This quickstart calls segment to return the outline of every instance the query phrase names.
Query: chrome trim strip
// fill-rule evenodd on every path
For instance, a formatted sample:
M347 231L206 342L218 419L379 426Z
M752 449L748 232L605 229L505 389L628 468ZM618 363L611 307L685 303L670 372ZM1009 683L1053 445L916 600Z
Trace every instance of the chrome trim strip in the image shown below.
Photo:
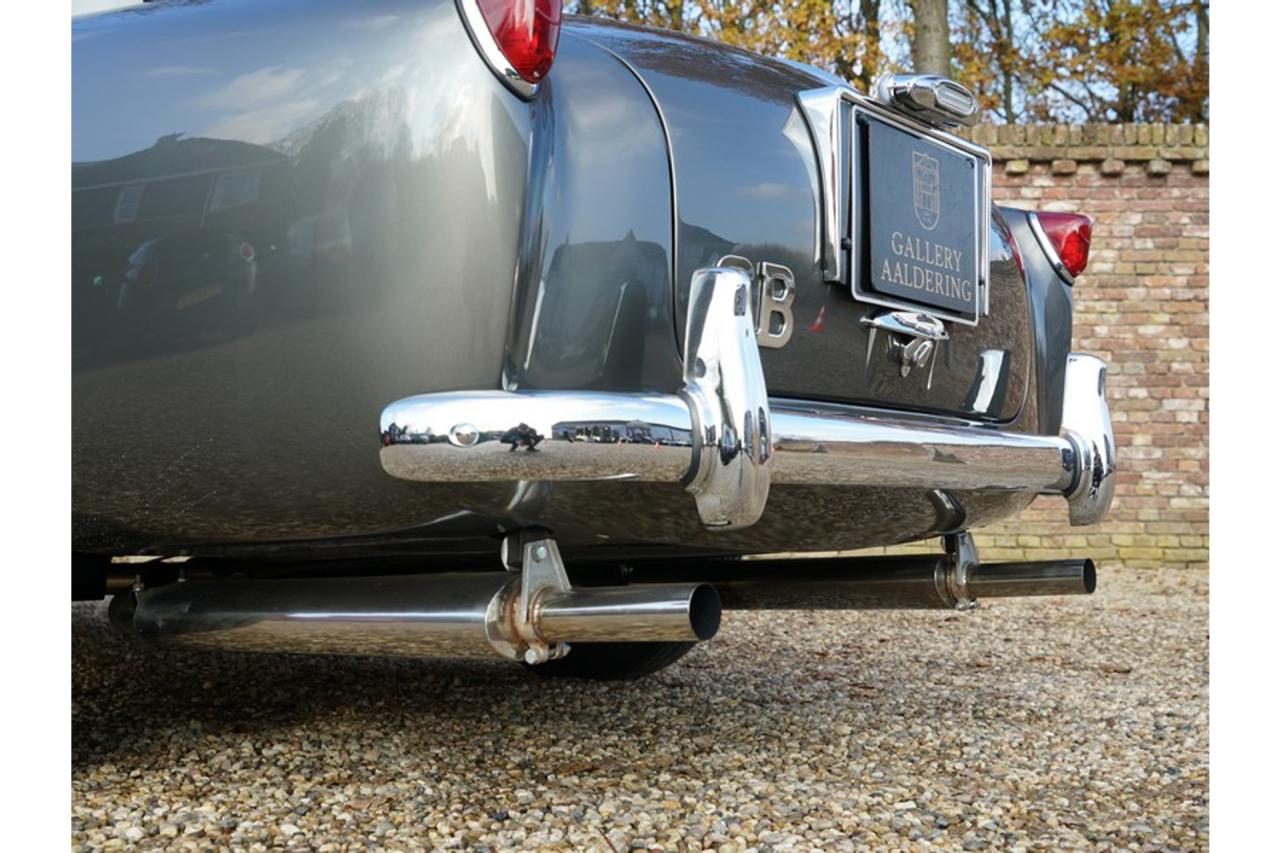
M1059 276L1070 286L1074 286L1075 278L1066 267L1039 220L1038 214L1033 211L1028 211L1027 216L1029 227L1044 253Z
M985 203L982 206L980 230L981 234L981 253L979 273L980 305L981 316L988 316L990 311L990 236L992 227L993 191L993 165L990 153L986 152L983 173Z
M526 100L531 99L536 93L538 85L527 81L512 67L489 30L476 0L455 0L455 4L465 28L478 52L492 71L513 93Z
M839 108L844 87L832 87L799 92L796 97L814 141L822 196L819 203L822 214L821 228L823 249L822 264L827 280L841 282L845 280L846 256L841 243L840 212L852 196L841 191L843 182L838 181L842 153L846 148L841 131Z
M771 483L971 490L994 489L1064 495L1072 525L1096 523L1109 508L1115 484L1115 448L1105 396L1105 365L1094 357L1072 353L1067 364L1062 436L1002 432L971 425L950 425L886 413L768 399L749 309L750 279L741 269L725 267L698 271L692 283L684 386L677 395L575 391L487 391L426 394L397 401L383 410L381 464L388 473L401 479L434 482L630 480L681 483L693 494L704 525L717 530L753 525L763 512Z

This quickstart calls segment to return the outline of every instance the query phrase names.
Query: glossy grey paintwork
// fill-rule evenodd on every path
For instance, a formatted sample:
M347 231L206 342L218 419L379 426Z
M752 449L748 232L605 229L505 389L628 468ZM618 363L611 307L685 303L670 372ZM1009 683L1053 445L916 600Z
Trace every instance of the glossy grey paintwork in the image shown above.
M434 485L394 480L377 463L377 415L389 401L429 391L518 387L675 391L679 384L683 290L694 268L730 251L791 266L800 281L804 330L787 349L764 353L772 393L963 413L979 345L1008 347L1012 372L990 411L1020 430L1056 431L1040 420L1027 342L1029 309L1011 260L1001 270L1004 299L928 395L878 361L857 372L866 337L847 289L821 283L815 267L815 179L793 93L828 81L803 69L698 42L577 20L567 22L558 63L532 102L504 89L476 55L449 0L380 0L363 3L218 0L201 4L158 4L76 21L73 30L73 547L83 550L269 554L334 552L484 550L504 528L549 524L567 548L654 543L728 551L846 548L918 539L964 523L984 524L1022 508L1029 498L998 492L940 495L916 490L775 488L765 518L745 532L707 534L681 487L616 483ZM158 243L175 262L144 275L140 246ZM144 311L126 296L141 274L153 283Z
M792 65L691 37L635 29L607 22L575 22L576 31L615 52L638 70L655 95L669 129L674 158L678 221L677 320L681 329L688 282L694 270L729 254L787 265L796 277L795 332L786 348L762 350L762 362L772 395L827 400L956 415L972 419L1011 422L1019 413L1028 388L1031 332L1027 290L1013 257L1006 229L996 216L991 235L991 314L976 328L953 325L932 371L916 371L904 379L883 335L871 342L863 319L881 309L851 300L847 284L825 283L819 255L819 188L815 149L796 99L797 92L827 86L827 79ZM1002 352L999 393L979 398L974 391L982 381L985 351ZM987 399L987 406L975 408L974 399Z
M1021 252L1034 319L1036 353L1038 406L1040 414L1040 433L1056 434L1062 421L1066 366L1072 341L1073 321L1073 288L1060 277L1031 231L1026 211L1004 207L1001 212Z
M383 475L376 458L376 416L387 401L432 387L498 387L507 332L528 156L529 108L498 85L467 39L451 3L383 0L375 3L219 3L154 6L75 22L73 77L73 480L76 545L87 548L134 548L169 541L271 540L350 535L412 526L459 510L456 495L426 492ZM214 298L179 311L184 271L173 277L166 310L136 324L116 310L115 293L129 256L142 242L200 230L233 233L256 247L257 285L252 301L220 311ZM246 169L259 169L257 197L214 210L220 176ZM145 186L134 222L116 222L114 199L122 186Z
M532 144L510 349L503 381L508 389L649 389L678 387L682 371L672 314L672 199L666 141L662 125L642 85L624 64L569 31L562 35L553 74L546 80L532 105Z

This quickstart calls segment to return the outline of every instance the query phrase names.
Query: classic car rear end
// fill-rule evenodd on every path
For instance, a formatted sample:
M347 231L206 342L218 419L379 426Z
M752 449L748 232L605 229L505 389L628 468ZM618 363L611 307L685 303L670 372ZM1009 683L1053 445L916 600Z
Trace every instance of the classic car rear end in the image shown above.
M1090 562L985 566L966 531L1020 512L1038 492L1065 495L1072 523L1096 522L1109 505L1115 465L1100 361L1070 353L1072 277L1087 259L1087 219L1046 218L991 206L989 155L947 131L975 113L969 93L941 78L894 76L868 96L817 70L678 35L560 14L556 0L296 3L162 4L76 21L73 93L73 539L77 576L91 594L128 586L113 606L120 625L152 639L319 651L368 650L433 654L480 650L589 674L639 674L714 633L722 606L970 606L977 596L1092 591ZM252 318L222 336L138 334L98 305L140 244L233 234L253 248ZM742 560L743 555L846 549L946 536L943 556L911 559ZM340 221L341 253L294 236ZM156 555L139 570L109 560L124 553Z

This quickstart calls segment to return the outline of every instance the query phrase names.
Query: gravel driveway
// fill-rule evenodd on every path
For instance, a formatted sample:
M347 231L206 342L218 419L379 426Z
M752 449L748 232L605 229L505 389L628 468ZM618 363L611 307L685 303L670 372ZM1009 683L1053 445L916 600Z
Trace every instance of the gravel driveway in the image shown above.
M1127 572L1101 572L1099 593L1089 599L997 601L974 613L727 613L719 637L654 678L633 684L547 683L502 662L457 663L137 651L112 634L102 605L73 606L73 846L271 849L419 848L700 849L1038 849L1043 848L1204 849L1208 842L1208 581L1201 571Z

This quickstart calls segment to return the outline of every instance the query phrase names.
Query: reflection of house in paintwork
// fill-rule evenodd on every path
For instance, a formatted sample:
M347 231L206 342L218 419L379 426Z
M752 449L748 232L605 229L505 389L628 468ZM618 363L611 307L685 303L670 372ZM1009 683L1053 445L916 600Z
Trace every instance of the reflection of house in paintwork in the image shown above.
M594 420L576 422L566 421L553 424L552 433L553 440L566 441L578 441L594 443L632 443L655 444L667 446L691 446L692 438L690 430L636 421L615 421Z
M203 138L183 139L179 133L162 137L151 147L109 160L73 164L71 172L73 245L72 260L73 317L100 315L117 301L119 288L139 247L176 237L198 244L202 233L215 243L228 235L263 262L284 233L284 204L290 181L292 159L267 147L234 141ZM184 282L189 268L171 265L165 274L171 288ZM73 330L86 325L73 321Z
M713 266L725 255L740 251L739 247L732 241L720 236L705 228L682 222L680 233L679 258L681 270Z
M556 247L536 287L532 302L522 305L523 314L520 367L525 371L522 383L535 387L635 387L640 384L645 349L660 319L650 316L649 306L669 298L670 258L662 244L638 239L630 230L619 240L571 243L567 241ZM661 327L668 333L664 343L669 346L669 319Z
M242 223L246 209L260 206L265 214L282 197L290 158L264 146L229 140L201 138L182 139L180 133L163 136L149 148L115 159L75 165L72 170L72 214L73 228L126 227L135 223L149 222L148 236L158 236L153 224L162 220L176 231L218 227L217 219L220 212L234 210Z

